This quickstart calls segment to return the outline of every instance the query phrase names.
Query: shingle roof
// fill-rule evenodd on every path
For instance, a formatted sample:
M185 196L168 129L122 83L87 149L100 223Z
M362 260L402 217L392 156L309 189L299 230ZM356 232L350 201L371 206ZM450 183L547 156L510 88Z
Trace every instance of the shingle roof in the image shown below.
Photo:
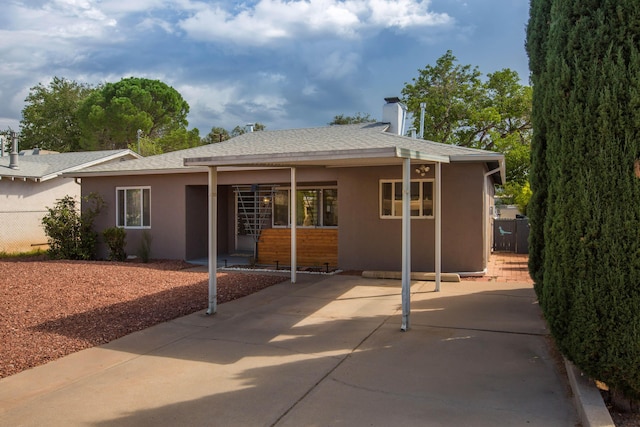
M310 161L315 158L319 162L329 159L358 159L358 156L399 157L399 153L411 152L411 158L448 162L453 161L484 161L499 164L503 159L503 154L405 137L385 132L388 127L387 123L369 123L363 124L255 132L247 133L222 142L143 158L131 162L100 165L73 173L74 176L195 172L203 169L192 167L204 164L208 161L215 161L222 165L232 166L251 165L255 166L266 165L274 166L287 164L287 159L306 159Z
M400 136L385 132L389 125L385 123L371 123L367 124L342 125L319 128L297 129L276 131L247 133L228 141L228 145L218 147L210 156L220 158L227 156L233 157L250 156L265 156L276 159L279 155L301 157L307 155L311 158L316 154L323 153L339 155L359 152L364 153L379 150L385 152L391 149L398 151L410 151L422 154L427 157L439 158L443 161L459 161L488 156L497 158L503 156L498 153Z
M27 179L37 181L45 181L56 177L64 173L106 162L112 161L118 159L129 159L140 158L136 153L126 150L113 150L78 152L48 154L26 155L18 155L18 169L13 169L9 167L10 163L10 156L6 155L0 158L0 179L8 178L13 179Z

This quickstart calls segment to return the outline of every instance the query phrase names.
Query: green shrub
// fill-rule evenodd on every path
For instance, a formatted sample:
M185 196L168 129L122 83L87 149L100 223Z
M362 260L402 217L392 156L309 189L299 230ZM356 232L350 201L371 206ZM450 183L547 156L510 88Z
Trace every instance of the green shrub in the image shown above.
M144 263L148 263L150 259L152 237L148 231L144 230L142 233L142 236L139 251L138 249L138 254Z
M95 251L98 235L93 229L93 221L104 205L103 199L97 193L92 193L83 199L86 205L84 210L80 212L75 198L66 196L58 200L53 208L47 208L48 213L43 217L42 221L48 240L49 247L48 252L50 259L63 259L82 260L95 259Z
M123 228L117 227L112 227L104 230L102 234L104 238L105 242L109 248L109 260L116 261L122 261L126 260L125 246L126 244L126 232Z

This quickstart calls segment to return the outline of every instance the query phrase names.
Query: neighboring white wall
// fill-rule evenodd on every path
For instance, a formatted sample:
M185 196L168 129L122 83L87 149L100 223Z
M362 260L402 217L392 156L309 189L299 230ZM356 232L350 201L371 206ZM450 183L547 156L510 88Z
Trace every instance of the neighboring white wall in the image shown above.
M30 251L37 248L46 249L47 239L40 221L46 213L48 208L54 206L57 200L67 195L80 199L80 186L71 178L56 178L45 182L37 183L32 181L12 180L5 178L0 181L0 251L9 253Z
M496 218L505 219L516 219L516 215L522 214L521 213L516 205L501 205L496 207Z

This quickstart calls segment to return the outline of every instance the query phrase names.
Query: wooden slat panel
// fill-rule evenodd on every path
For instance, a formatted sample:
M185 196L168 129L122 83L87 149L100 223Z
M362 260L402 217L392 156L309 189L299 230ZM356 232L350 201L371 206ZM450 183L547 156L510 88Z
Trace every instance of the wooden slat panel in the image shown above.
M300 266L322 266L326 263L333 267L337 267L338 253L338 229L297 229L297 261ZM273 264L277 261L282 265L289 265L291 256L290 248L291 240L291 229L272 228L263 230L258 243L258 263L263 264Z

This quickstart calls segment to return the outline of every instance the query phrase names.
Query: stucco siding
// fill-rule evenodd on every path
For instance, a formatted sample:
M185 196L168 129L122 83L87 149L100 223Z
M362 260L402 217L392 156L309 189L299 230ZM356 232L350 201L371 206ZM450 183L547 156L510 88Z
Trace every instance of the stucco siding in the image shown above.
M107 205L95 220L95 230L100 231L116 225L116 187L151 187L151 227L145 231L152 237L151 250L151 258L190 259L206 257L208 252L203 252L206 240L208 211L206 187L208 183L207 173L178 173L163 175L141 175L102 177L83 177L82 182L82 194L87 195L92 192L100 193ZM233 252L235 248L235 185L274 184L287 188L290 184L290 169L279 169L275 170L247 170L235 172L218 172L218 228L217 233L218 253ZM337 175L336 169L310 168L297 171L298 184L336 181ZM127 228L127 244L125 249L128 255L136 255L140 247L143 230ZM108 257L108 250L102 242L98 246L98 258Z
M381 219L379 212L379 180L402 178L402 167L392 167L351 168L340 170L339 185L340 221L339 264L342 269L354 269L401 270L401 219ZM442 204L442 267L445 272L479 271L483 269L482 238L482 182L483 166L479 164L444 164L442 168L443 191ZM412 270L417 271L434 271L435 219L411 219L412 239ZM434 178L434 166L425 177L416 177L412 170L412 178Z
M82 192L84 196L92 192L98 192L104 199L106 206L95 221L95 230L100 231L116 225L116 187L134 187L147 186L151 187L150 198L150 228L145 230L152 237L151 248L151 258L186 259L186 187L192 185L207 185L207 179L206 174L175 174L171 175L156 175L124 176L93 178L82 178ZM128 255L136 255L140 248L143 229L126 228L127 242L125 249ZM103 258L108 255L108 250L101 242L98 246L98 257Z
M54 207L56 201L68 195L74 197L79 200L81 188L72 178L56 178L51 180L40 182L4 179L0 180L0 252L26 252L37 248L46 249L47 238L44 232L41 222L49 207Z
M401 270L401 219L380 219L380 180L399 180L402 176L402 166L383 167L335 168L299 168L297 172L297 186L337 183L339 214L338 266L343 269ZM100 192L108 205L96 221L96 230L115 226L116 215L115 188L121 186L151 186L151 228L147 231L153 238L151 256L155 258L188 259L205 256L207 173L83 178L83 193ZM483 163L442 164L442 266L444 272L459 272L482 271L485 267L485 256L483 242L483 209L485 205L483 197ZM290 184L290 169L225 172L218 173L218 253L233 252L235 248L235 202L234 185L275 184L287 188ZM435 220L431 218L412 219L412 270L417 271L434 271ZM127 229L127 253L136 254L140 245L141 230ZM412 170L412 179L434 179L434 165L425 176L417 176ZM98 256L107 257L106 248L101 244Z

